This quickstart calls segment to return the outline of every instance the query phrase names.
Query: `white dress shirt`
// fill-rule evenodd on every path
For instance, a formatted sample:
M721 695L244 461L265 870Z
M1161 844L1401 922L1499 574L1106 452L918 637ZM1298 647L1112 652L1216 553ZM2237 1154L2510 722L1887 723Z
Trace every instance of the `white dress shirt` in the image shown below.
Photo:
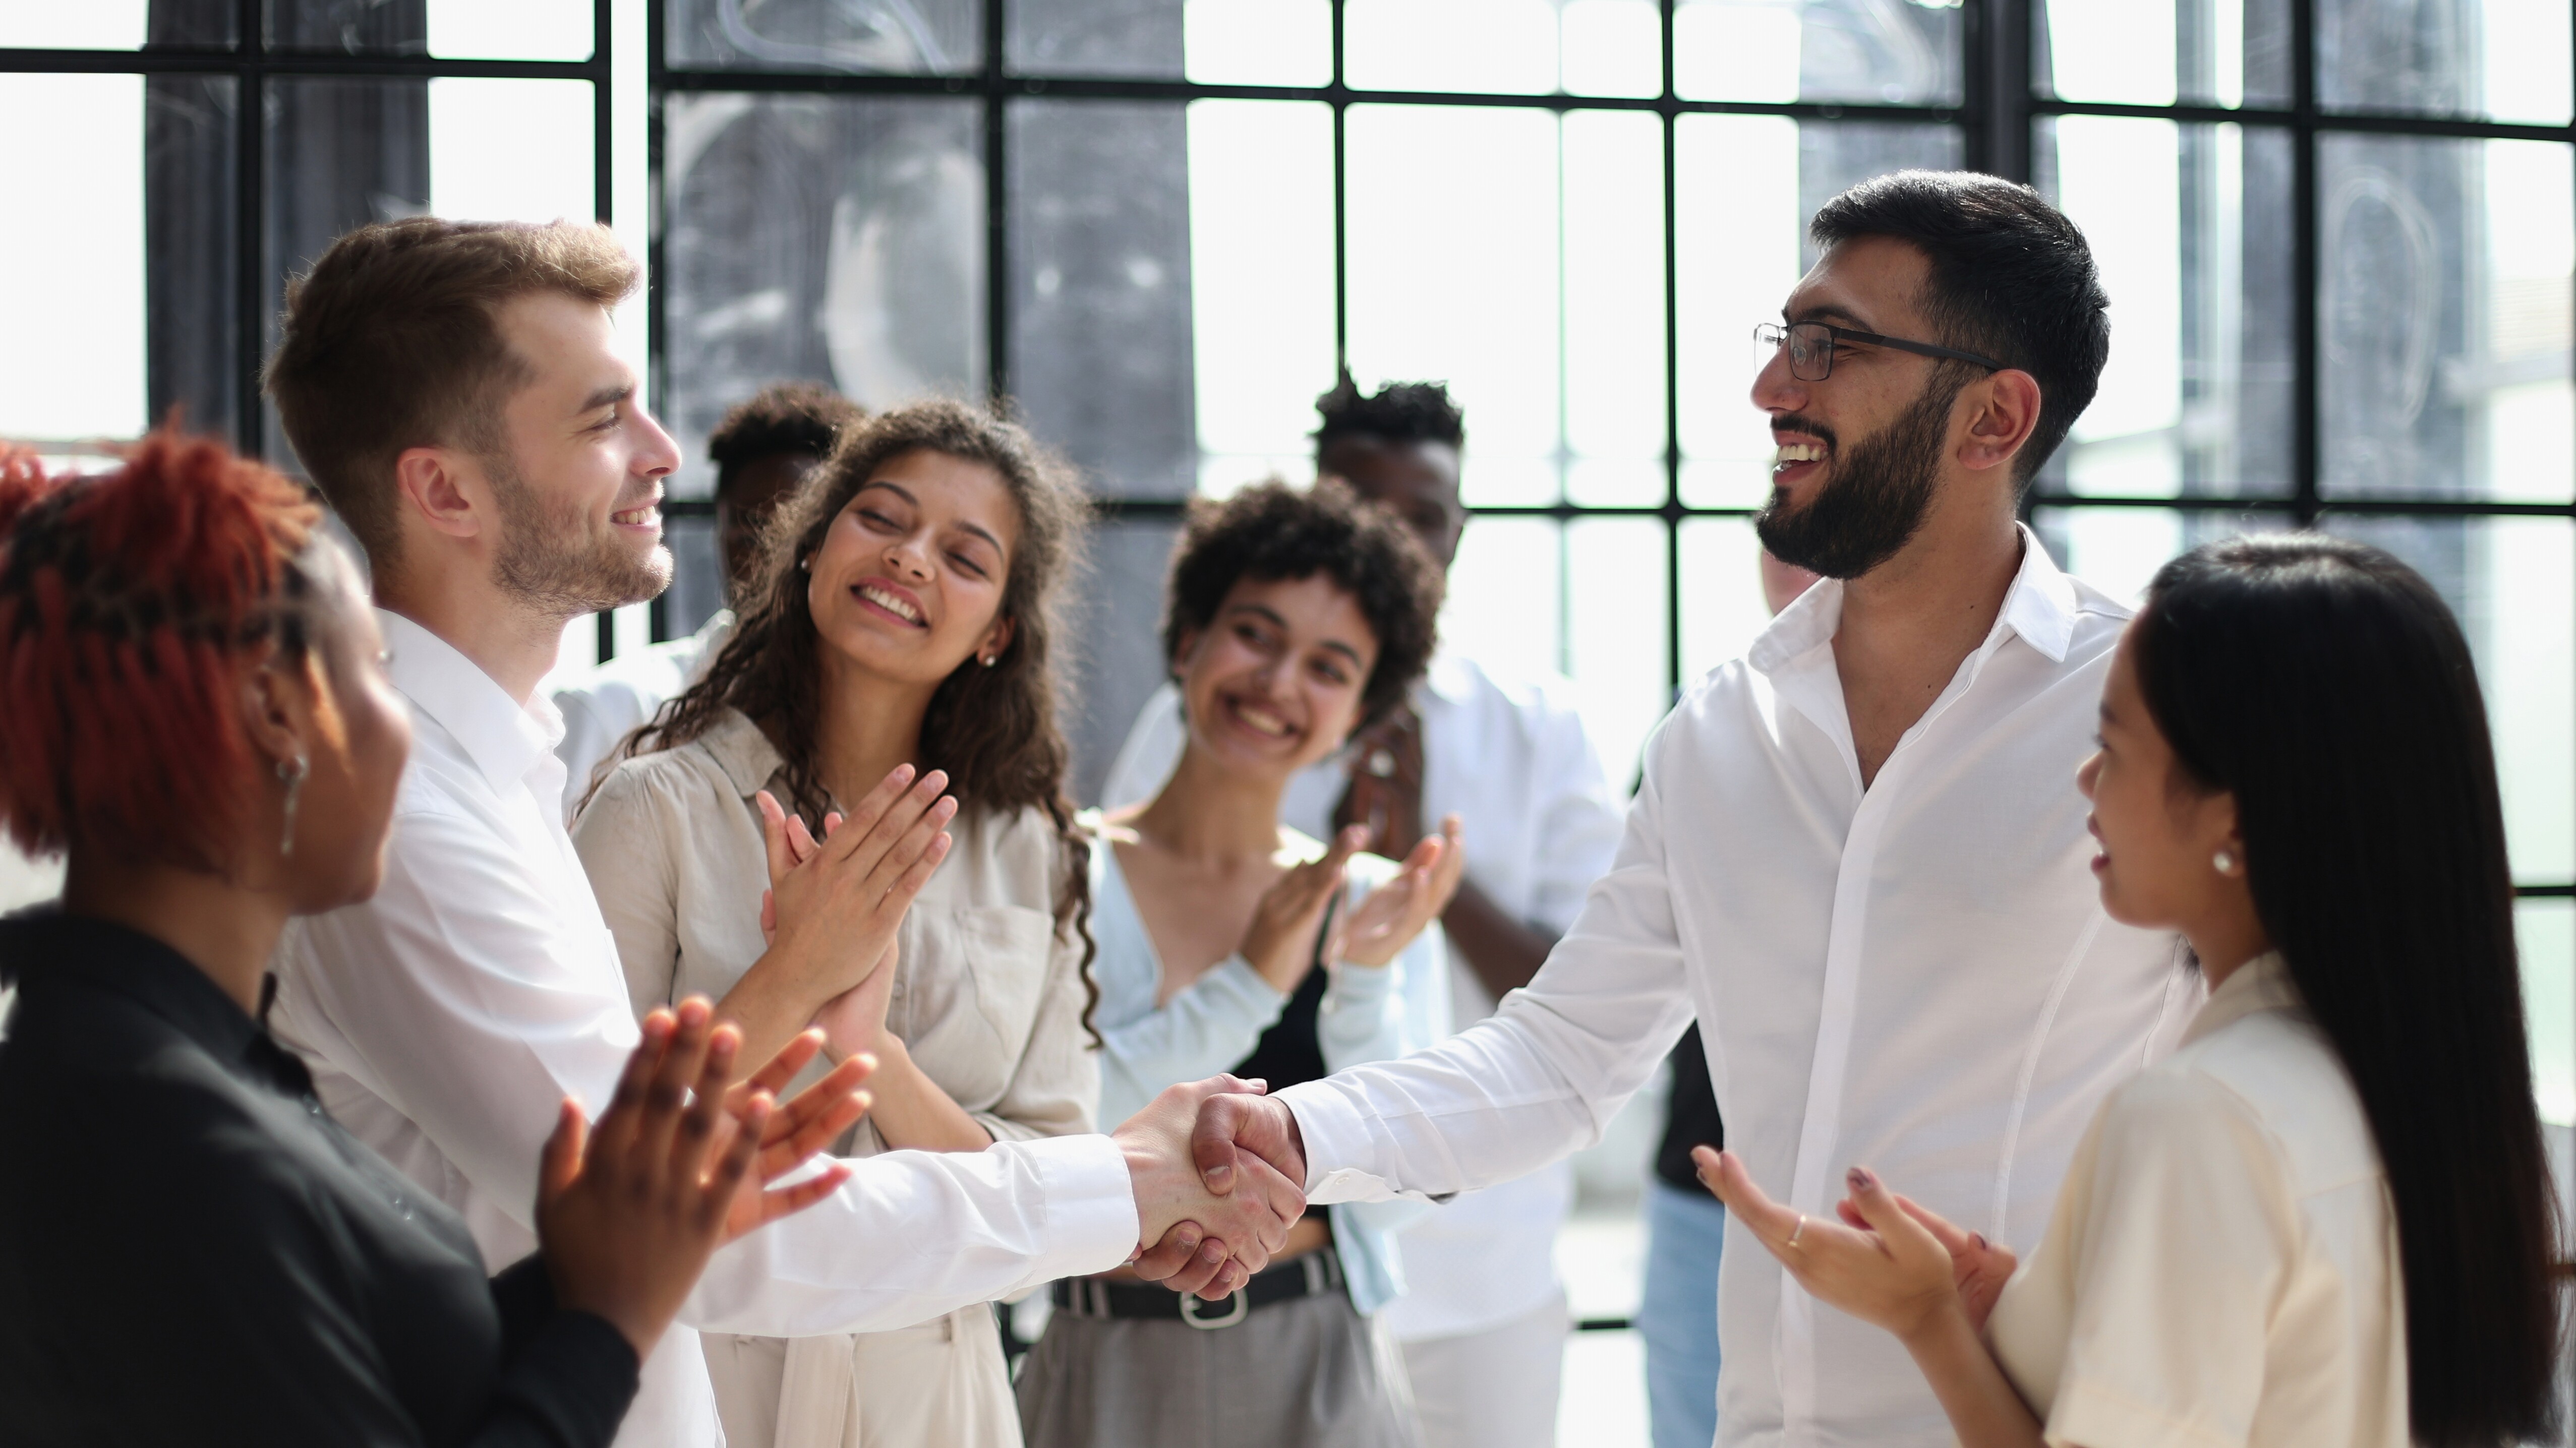
M731 610L718 610L694 634L653 644L634 652L619 655L562 679L550 691L564 731L553 751L564 764L563 815L568 824L591 787L593 774L630 732L648 722L663 704L699 681L731 635L737 619Z
M2243 965L2210 995L2175 1054L2112 1092L2078 1149L2045 1236L1997 1301L1986 1332L1999 1363L2042 1421L2047 1443L2095 1448L2289 1448L2310 1444L2405 1448L2412 1442L2402 1277L2396 1227L2373 1131L2347 1069L2305 1006L2281 956L2269 953Z
M1468 879L1506 914L1557 935L1572 923L1592 882L1609 871L1620 835L1621 807L1563 678L1507 678L1456 652L1437 653L1412 698L1422 724L1425 765L1422 807L1426 829L1453 812L1462 818ZM1396 1338L1409 1342L1478 1332L1517 1322L1558 1292L1553 1243L1573 1201L1570 1166L1553 1159L1516 1180L1464 1195L1407 1228L1402 1239L1408 1291L1388 1306L1382 1319ZM1167 684L1149 699L1112 767L1102 800L1109 807L1148 800L1168 781L1187 741L1178 690ZM1348 782L1345 758L1336 755L1294 777L1282 801L1281 823L1318 838L1329 838L1331 815ZM1493 1013L1495 1000L1458 951L1451 951L1452 1028L1461 1030Z
M1291 1088L1317 1202L1473 1189L1590 1143L1698 1013L1728 1140L1767 1190L1812 1215L1832 1212L1847 1166L1864 1162L1936 1211L2026 1251L2038 1235L2079 1136L2105 1093L2169 1049L2200 994L2171 937L2112 924L2099 908L2075 770L2089 752L2101 685L2126 609L2060 573L2025 529L2023 561L1995 626L1863 790L1831 645L1844 593L1828 580L1785 609L1747 653L1696 684L1653 736L1618 858L1538 977L1491 1020L1430 1051ZM1929 1389L1894 1337L1814 1303L1733 1219L1720 1277L1721 1444L1950 1444L1954 1437Z
M360 1138L465 1216L491 1269L532 1251L538 1152L567 1093L601 1110L639 1033L616 949L559 815L564 769L552 751L561 723L542 697L523 708L455 648L407 619L379 610L393 681L412 706L415 730L382 885L372 902L295 922L279 951L273 1028L309 1061L324 1105ZM1134 1250L1140 1230L1124 1158L1108 1137L1085 1135L1000 1144L982 1153L895 1152L855 1162L856 1175L826 1202L720 1250L676 1323L650 1355L618 1444L705 1447L723 1442L695 1328L787 1336L894 1329L1055 1278L1113 1268Z

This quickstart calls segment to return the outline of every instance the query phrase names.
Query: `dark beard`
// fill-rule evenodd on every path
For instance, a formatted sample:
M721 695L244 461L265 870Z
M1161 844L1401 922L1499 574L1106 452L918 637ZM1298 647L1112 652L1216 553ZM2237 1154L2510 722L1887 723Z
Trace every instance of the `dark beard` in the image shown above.
M660 594L669 585L673 564L666 546L638 561L613 539L586 534L580 514L552 512L510 460L496 450L482 458L502 516L503 536L495 562L495 579L504 590L541 612L569 617L644 601Z
M1777 559L1829 578L1848 580L1862 576L1892 558L1919 531L1935 489L1950 408L1963 382L1948 384L1936 373L1913 404L1894 421L1843 453L1828 440L1831 477L1802 510L1787 512L1778 488L1754 520L1761 543Z

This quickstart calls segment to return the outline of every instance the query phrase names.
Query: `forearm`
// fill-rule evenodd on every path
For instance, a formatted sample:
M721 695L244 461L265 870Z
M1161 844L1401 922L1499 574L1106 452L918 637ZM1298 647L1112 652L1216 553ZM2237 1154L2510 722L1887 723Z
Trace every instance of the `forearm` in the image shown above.
M788 983L792 973L781 946L774 945L737 980L715 1007L716 1018L733 1023L743 1034L737 1059L749 1062L764 1062L811 1023L824 1001L806 998L809 993L791 988ZM881 1096L874 1082L870 1089Z
M933 1151L978 1152L993 1144L993 1136L917 1066L900 1040L888 1035L871 1049L881 1063L867 1083L874 1102L869 1114L881 1139L889 1148Z
M1904 1343L1940 1402L1963 1448L2042 1448L2042 1428L1964 1315L1954 1304L1907 1338Z
M1516 919L1493 902L1470 879L1462 882L1441 920L1451 945L1462 954L1481 983L1497 998L1530 982L1555 944L1555 938Z

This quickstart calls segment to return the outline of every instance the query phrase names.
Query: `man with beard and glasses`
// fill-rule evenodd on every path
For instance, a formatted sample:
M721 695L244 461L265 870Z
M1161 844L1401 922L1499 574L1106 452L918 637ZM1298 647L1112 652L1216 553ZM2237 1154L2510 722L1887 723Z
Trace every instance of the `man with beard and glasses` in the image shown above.
M1214 1095L1200 1110L1197 1148L1212 1188L1262 1158L1305 1183L1313 1202L1449 1196L1526 1172L1591 1142L1697 1014L1728 1143L1766 1190L1808 1216L1833 1214L1848 1166L1865 1162L1954 1223L1959 1270L1994 1272L1990 1242L2031 1250L2085 1125L2108 1090L2172 1048L2201 995L2173 936L2112 923L2098 905L2084 802L2074 785L2126 608L2061 573L2016 516L2017 497L2092 397L2108 350L2107 303L2081 233L2029 188L1972 174L1908 172L1867 181L1827 203L1810 225L1821 259L1791 292L1752 391L1779 443L1760 538L1780 560L1824 574L1735 659L1690 687L1652 739L1616 861L1536 978L1489 1019L1437 1048L1292 1087L1278 1096ZM1719 1270L1719 1444L1948 1445L1954 1434L1924 1379L1890 1335L1816 1304L1732 1218Z
M616 945L562 820L561 718L537 689L572 618L651 597L670 580L657 506L677 449L637 399L635 374L615 350L610 308L634 289L641 271L604 228L409 219L343 235L289 290L281 343L266 380L297 454L368 557L390 679L411 709L415 737L375 898L294 924L275 958L274 1029L310 1064L319 1100L339 1122L464 1218L493 1272L533 1250L538 1153L567 1095L605 1105L639 1030ZM903 1328L1052 1279L1113 1269L1148 1243L1139 1274L1219 1297L1266 1264L1303 1205L1277 1173L1221 1201L1207 1195L1187 1153L1196 1101L1232 1078L1173 1088L1113 1134L1003 1142L978 1153L892 1153L850 1163L850 1179L799 1217L721 1249L644 1365L618 1444L710 1448L723 1440L696 1328L787 1337ZM725 1002L748 1062L766 1060L891 955L896 926L943 852L941 773L913 782L907 765L863 799L824 841L789 844L784 820L771 821L776 933Z

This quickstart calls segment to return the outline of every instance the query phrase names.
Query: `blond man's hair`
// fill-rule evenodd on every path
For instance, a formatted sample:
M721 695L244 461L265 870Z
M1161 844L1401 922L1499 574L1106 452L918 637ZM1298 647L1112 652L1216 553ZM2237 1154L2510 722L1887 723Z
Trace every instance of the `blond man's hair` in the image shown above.
M641 270L605 226L560 221L548 224L452 221L424 217L364 226L340 236L286 291L282 341L266 367L264 385L303 466L366 552L379 580L395 572L400 557L395 462L411 446L452 446L491 456L502 447L501 413L510 395L531 378L532 367L508 348L496 325L499 308L520 296L553 292L609 307L635 290Z

